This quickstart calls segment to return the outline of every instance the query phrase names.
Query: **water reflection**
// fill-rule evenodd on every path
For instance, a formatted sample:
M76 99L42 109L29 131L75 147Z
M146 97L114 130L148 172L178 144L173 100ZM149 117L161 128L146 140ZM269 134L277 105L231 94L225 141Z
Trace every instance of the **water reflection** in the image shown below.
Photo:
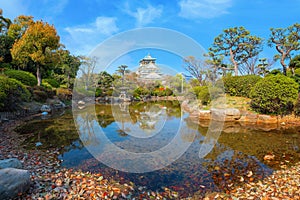
M111 111L115 121L109 129L98 126L104 122L97 123L96 119L100 119L93 116L93 107L88 107L83 110L73 112L76 126L79 131L79 136L88 151L97 159L106 165L118 170L137 173L141 173L160 169L170 164L179 158L188 148L193 141L183 141L181 135L184 133L195 137L197 130L187 128L185 123L179 118L171 118L175 112L171 108L168 112L168 103L155 102L144 104L129 105L123 104L119 105L115 104L111 105ZM116 138L115 134L111 132L117 127L116 132L129 135L124 139ZM181 110L178 103L179 109L176 110L181 114ZM102 109L101 113L106 113ZM168 125L164 126L167 121ZM151 137L151 140L147 139Z
M299 127L286 130L266 131L244 129L240 127L238 131L228 131L232 125L225 124L224 128L228 130L220 135L217 130L211 129L210 137L206 137L208 133L208 126L199 126L190 119L186 113L182 113L178 102L155 102L151 103L140 103L123 105L98 105L93 108L86 107L84 112L78 114L77 119L82 130L79 139L74 127L73 118L70 112L56 119L36 120L23 127L23 134L30 133L37 133L25 142L34 148L38 139L43 143L42 148L48 143L52 146L65 146L60 157L63 161L63 166L90 171L100 172L107 177L113 177L121 181L131 181L138 185L145 186L149 189L162 191L162 187L167 187L178 191L181 197L191 196L196 193L202 195L210 191L225 191L235 186L248 182L261 180L264 176L268 175L275 169L279 169L283 165L292 165L299 160L300 150L299 152L300 142ZM175 137L182 143L190 144L188 150L177 160L173 164L153 172L138 174L127 173L115 170L102 164L91 155L86 147L95 148L95 152L100 152L99 147L107 150L97 156L101 158L110 158L111 165L115 162L121 162L129 167L149 167L161 162L166 162L163 156L154 157L147 157L142 162L132 159L121 159L113 155L111 147L104 140L109 140L118 148L137 153L148 153L163 148ZM155 123L153 128L141 125L146 116L154 120L165 120L163 129L159 123ZM142 136L152 136L149 138L136 138L134 134L135 129L144 131ZM270 152L275 155L274 160L266 161L263 157ZM104 129L105 135L97 134L97 125ZM205 147L206 143L209 147L214 146L209 153ZM184 130L176 134L175 130L180 130L180 123ZM114 116L113 112L118 112L118 116ZM131 117L117 117L123 115ZM247 177L251 171L252 176ZM124 158L127 154L120 155ZM175 147L170 151L176 151ZM205 150L199 151L202 147ZM82 140L85 146L81 144Z

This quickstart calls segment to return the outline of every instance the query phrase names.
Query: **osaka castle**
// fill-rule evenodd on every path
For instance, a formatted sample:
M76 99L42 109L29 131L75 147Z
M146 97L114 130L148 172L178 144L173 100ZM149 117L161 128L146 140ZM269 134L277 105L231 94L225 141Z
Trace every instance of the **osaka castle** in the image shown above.
M136 73L138 77L138 81L145 82L151 82L161 80L163 80L163 75L158 67L155 62L156 62L156 58L152 58L150 54L149 54L139 61L139 68L138 68Z

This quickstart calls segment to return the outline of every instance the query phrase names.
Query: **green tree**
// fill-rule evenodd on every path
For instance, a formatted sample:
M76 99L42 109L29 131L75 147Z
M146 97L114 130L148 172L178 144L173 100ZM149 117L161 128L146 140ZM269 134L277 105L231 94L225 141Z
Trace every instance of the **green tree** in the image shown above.
M102 94L104 94L108 95L110 95L108 94L112 92L112 87L114 79L110 74L105 71L103 71L99 73L98 89L99 87Z
M215 54L214 52L208 52L208 54L206 56L209 58L206 61L207 64L210 65L211 71L211 75L215 77L213 77L209 79L214 79L220 74L224 76L226 76L228 70L229 71L234 70L234 67L230 66L229 64L225 64L224 61L224 56L219 54Z
M85 90L88 90L89 88L93 88L97 86L98 80L97 82L98 76L98 75L94 73L94 71L96 67L97 62L97 58L95 57L86 57L82 56L81 58L80 56L81 64L79 68L79 69L81 72L81 76L80 81L84 86Z
M211 48L209 48L210 53L216 56L221 56L228 57L234 67L235 75L237 76L239 72L239 65L243 64L248 62L250 58L257 56L262 50L262 39L256 36L250 35L250 32L243 27L235 27L233 28L225 29L222 34L221 34L214 39L214 42Z
M3 11L4 10L0 9L0 34L5 34L9 28L11 24L11 20L9 18L5 18L3 15Z
M32 16L29 16L21 15L14 19L14 20L12 24L10 25L7 33L9 37L13 38L13 40L17 40L21 38L24 34L30 25L34 24L34 21Z
M11 47L12 48L14 41L12 38L6 35L0 35L0 64L5 63L10 63L12 61L12 57L10 51Z
M31 24L21 38L15 42L11 50L12 56L15 61L19 63L27 63L31 60L34 62L36 70L36 74L38 82L38 86L40 86L42 82L41 68L46 65L47 61L51 58L51 52L58 49L60 37L57 34L55 27L41 21L36 21L35 23Z
M296 56L292 58L289 64L289 68L290 68L294 77L295 74L295 70L300 68L300 55L296 55Z
M273 65L274 61L275 60L270 61L272 60L267 60L267 58L260 58L259 60L259 64L257 66L254 74L261 75L264 77L269 73L270 73L270 67Z
M67 88L69 88L73 86L75 77L76 77L77 72L81 63L79 57L77 56L71 55L69 51L64 49L58 49L53 56L54 57L53 62L56 63L52 74L50 75L62 84L65 84Z
M127 69L129 67L125 65L121 65L119 66L118 67L117 71L122 77L122 85L124 85L125 74L129 73L131 71Z
M208 67L207 63L201 60L196 59L194 56L189 56L185 58L184 59L184 69L188 72L195 78L197 79L200 85L203 85L205 80L206 74Z
M271 28L271 33L270 37L268 41L269 46L275 46L276 49L279 54L275 55L276 60L280 59L280 62L282 66L284 75L287 75L287 66L285 62L288 58L290 60L291 52L294 51L300 50L300 24L296 23L286 28Z

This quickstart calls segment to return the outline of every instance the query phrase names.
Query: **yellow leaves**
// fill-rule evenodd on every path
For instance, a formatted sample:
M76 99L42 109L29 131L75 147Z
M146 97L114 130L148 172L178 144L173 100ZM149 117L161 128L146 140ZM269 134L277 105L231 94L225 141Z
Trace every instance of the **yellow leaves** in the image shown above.
M12 55L14 59L18 61L19 63L26 62L28 58L40 64L45 64L49 56L47 53L48 50L56 50L59 46L59 41L60 39L55 28L47 23L40 21L36 21L28 26L26 31L19 40L16 41L11 50Z
M11 24L8 30L8 36L9 36L15 39L20 39L23 34L24 34L28 27L34 23L33 18L34 17L30 16L21 15L14 19L14 23Z

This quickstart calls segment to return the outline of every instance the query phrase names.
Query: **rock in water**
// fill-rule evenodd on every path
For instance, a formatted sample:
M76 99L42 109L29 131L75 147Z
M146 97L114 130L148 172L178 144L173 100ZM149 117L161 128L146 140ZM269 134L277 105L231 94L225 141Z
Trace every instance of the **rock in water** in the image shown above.
M1 199L5 200L6 199L12 199L16 197L20 193L25 193L30 187L30 174L28 170L24 170L11 168L6 168L4 169L0 169L0 195Z
M0 160L0 169L9 168L15 168L22 169L22 163L16 158L12 158L10 159Z

